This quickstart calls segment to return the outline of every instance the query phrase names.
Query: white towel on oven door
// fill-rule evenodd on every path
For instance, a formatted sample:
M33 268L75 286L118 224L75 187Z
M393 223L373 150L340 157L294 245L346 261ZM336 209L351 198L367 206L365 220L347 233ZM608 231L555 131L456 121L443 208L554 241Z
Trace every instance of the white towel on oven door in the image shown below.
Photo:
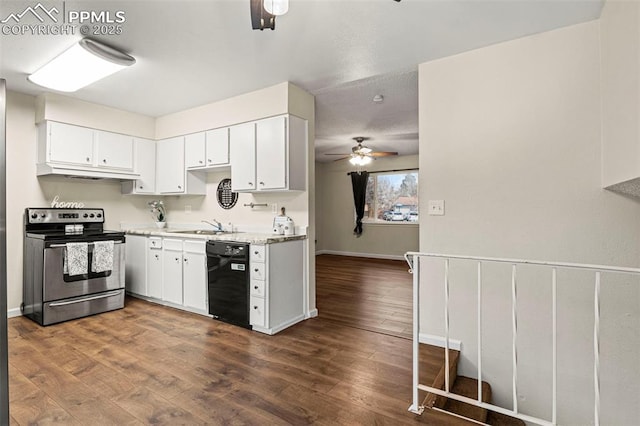
M112 270L114 262L114 241L97 241L93 243L94 245L92 264L91 268L92 272L98 273Z
M88 273L88 243L66 243L63 265L63 273L70 275L80 275Z

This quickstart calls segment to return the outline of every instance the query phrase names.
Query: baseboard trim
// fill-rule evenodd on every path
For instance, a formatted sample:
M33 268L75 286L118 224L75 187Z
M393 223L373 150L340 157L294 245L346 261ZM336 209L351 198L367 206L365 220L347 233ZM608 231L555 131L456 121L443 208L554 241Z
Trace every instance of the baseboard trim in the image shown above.
M419 342L424 344L428 344L433 346L445 348L445 337L421 333L419 335ZM449 338L449 349L457 350L460 351L462 344L460 340L453 339Z
M318 310L316 309L314 309L309 311L306 317L307 319L310 318L314 318L318 316Z
M345 256L355 257L372 258L376 259L397 260L404 260L404 255L396 255L376 254L370 253L350 252L330 250L317 250L315 253L316 255L327 254Z
M12 308L14 309L9 309L7 313L7 317L10 318L22 316L22 314L20 308Z

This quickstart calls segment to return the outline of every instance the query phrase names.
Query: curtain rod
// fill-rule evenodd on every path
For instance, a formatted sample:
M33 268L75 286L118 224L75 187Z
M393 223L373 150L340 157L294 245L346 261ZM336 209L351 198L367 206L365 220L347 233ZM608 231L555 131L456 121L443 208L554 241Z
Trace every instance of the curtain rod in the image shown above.
M386 170L372 171L368 173L379 173L396 172L409 171L413 171L420 170L417 168L408 168L404 169L400 169ZM353 173L361 173L359 172L353 171L355 172L348 172L347 175L351 175Z

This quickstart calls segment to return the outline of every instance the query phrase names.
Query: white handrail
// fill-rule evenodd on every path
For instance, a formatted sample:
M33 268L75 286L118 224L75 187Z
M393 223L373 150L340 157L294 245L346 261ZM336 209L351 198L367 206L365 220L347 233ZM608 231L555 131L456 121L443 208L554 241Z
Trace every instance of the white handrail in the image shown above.
M600 300L601 272L607 272L640 275L640 268L617 267L613 266L515 259L414 252L408 252L404 256L413 275L413 402L409 410L420 415L425 407L418 404L418 390L449 398L518 418L525 421L542 425L557 425L557 283L557 268L595 271L594 303L594 425L600 426ZM537 265L551 268L552 320L552 405L550 421L521 413L518 408L517 389L518 370L517 357L517 265ZM511 283L512 349L512 384L513 410L483 402L482 398L482 268L483 262L508 263L512 265ZM449 382L449 347L450 335L449 312L449 280L451 259L477 261L477 290L478 398L474 399L451 393L450 389L453 384ZM445 349L445 390L419 384L419 369L420 287L420 258L435 258L444 260Z

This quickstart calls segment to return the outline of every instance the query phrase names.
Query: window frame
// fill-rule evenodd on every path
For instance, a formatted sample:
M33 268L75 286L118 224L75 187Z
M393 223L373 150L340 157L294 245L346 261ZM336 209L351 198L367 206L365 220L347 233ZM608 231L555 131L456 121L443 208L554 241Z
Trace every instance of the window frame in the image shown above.
M378 201L377 178L382 175L400 175L415 174L418 182L419 180L419 168L414 169L385 171L373 171L369 172L369 178L375 180L375 186L373 190L374 197L372 210L377 213L378 207ZM366 225L381 226L419 226L420 222L420 218L416 221L408 221L404 220L400 221L390 221L379 219L376 217L371 218L368 214L369 209L368 208L369 204L365 204L365 215L362 220L362 223ZM416 197L419 204L419 188ZM367 187L367 192L370 190Z

